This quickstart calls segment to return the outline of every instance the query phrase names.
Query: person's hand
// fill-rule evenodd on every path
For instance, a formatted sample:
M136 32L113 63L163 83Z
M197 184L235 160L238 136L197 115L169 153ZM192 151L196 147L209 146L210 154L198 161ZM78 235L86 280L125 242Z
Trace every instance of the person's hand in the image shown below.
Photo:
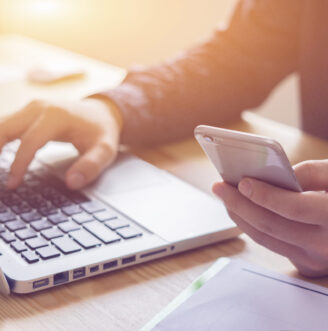
M304 276L313 277L328 276L328 195L325 191L328 187L328 160L320 161L306 161L295 166L295 173L304 191L300 193L290 191L276 187L255 179L245 178L240 181L237 189L225 183L215 183L212 191L222 199L231 217L240 228L256 242L279 254L287 257Z
M33 101L20 111L0 120L0 149L7 143L15 139L20 139L21 143L11 168L7 184L8 189L15 189L20 183L37 150L52 140L70 142L75 146L80 153L80 157L76 161L68 170L66 174L66 185L72 189L79 189L94 180L116 157L122 120L119 111L110 101L93 98L89 98L74 102L54 102L39 100Z

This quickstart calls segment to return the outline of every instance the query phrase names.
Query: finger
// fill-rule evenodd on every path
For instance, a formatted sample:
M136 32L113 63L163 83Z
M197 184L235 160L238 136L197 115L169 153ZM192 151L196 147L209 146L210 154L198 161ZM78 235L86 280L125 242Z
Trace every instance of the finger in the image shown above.
M116 156L116 149L106 142L100 142L83 154L68 170L66 176L66 182L67 186L71 189L79 189L83 187L93 181L107 166L113 162Z
M45 145L48 141L54 138L55 134L55 130L53 125L45 118L41 118L32 125L21 138L21 143L15 157L15 159L11 167L9 176L7 186L10 189L16 188L20 183L29 165L38 149Z
M313 161L308 161L302 162L294 166L294 170L297 178L300 184L304 191L309 190L328 190L328 160L315 160Z
M226 207L240 217L246 222L259 231L279 240L301 247L306 248L306 247L310 248L313 243L313 237L318 239L322 232L322 228L316 225L306 224L293 221L280 216L260 206L255 204L251 201L243 196L237 189L227 184L223 184L220 188L221 193L220 194ZM213 190L218 190L216 185Z
M266 234L259 231L243 220L241 217L230 211L229 210L229 214L234 221L242 231L249 235L255 242L265 247L274 252L289 258L301 264L304 258L304 250L298 247L273 238Z
M40 103L36 102L32 102L21 110L11 115L1 119L0 124L0 151L4 145L8 142L15 139L20 137L26 130L30 125L30 124L34 122L37 117L39 113L40 107Z
M243 220L243 218L228 210L229 215L243 232L247 234L257 243L263 246L276 253L284 256L288 258L292 262L302 275L309 277L320 277L328 274L328 269L322 261L318 261L309 255L305 250L301 248L278 240L269 236L269 235L262 233L253 227Z
M320 192L292 192L266 183L261 181L249 178L245 178L239 183L238 188L243 195L255 203L279 215L291 220L311 224L319 224L323 225L328 223L327 217L328 213L328 195Z
M292 259L290 259L291 261L295 266L298 270L301 275L306 277L315 278L321 277L325 276L326 277L328 273L328 269L326 265L326 261L317 261L312 258L305 256L303 260L305 261L298 262L300 261L295 261Z

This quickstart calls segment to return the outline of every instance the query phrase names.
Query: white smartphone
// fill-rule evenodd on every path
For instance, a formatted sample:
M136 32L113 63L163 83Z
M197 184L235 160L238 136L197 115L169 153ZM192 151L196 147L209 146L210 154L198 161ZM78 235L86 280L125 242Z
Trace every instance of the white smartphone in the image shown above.
M224 181L237 187L240 180L245 177L250 177L258 179L279 187L298 192L303 191L298 181L287 157L281 145L276 141L266 137L230 130L208 126L200 125L195 128L195 137L220 174Z

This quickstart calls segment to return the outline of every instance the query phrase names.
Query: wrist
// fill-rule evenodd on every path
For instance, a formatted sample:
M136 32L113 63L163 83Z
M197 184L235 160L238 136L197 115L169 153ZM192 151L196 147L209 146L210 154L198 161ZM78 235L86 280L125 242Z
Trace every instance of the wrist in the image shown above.
M112 101L108 98L102 95L91 95L93 96L89 96L88 99L93 99L98 101L105 105L117 124L120 132L121 132L123 127L124 121L122 113L118 106Z

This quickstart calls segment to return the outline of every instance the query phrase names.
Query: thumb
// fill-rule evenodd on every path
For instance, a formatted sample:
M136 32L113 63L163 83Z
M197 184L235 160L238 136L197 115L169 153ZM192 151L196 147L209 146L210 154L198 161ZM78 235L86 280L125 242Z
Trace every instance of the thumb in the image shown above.
M305 161L298 164L294 166L294 170L297 178L300 184L304 191L315 190L319 191L320 190L328 190L328 160L312 160L310 161Z
M115 159L117 152L116 148L112 147L107 143L98 143L92 147L79 157L79 159L67 170L66 177L66 184L69 188L74 190L79 189L90 183L98 177L106 167L112 163Z

